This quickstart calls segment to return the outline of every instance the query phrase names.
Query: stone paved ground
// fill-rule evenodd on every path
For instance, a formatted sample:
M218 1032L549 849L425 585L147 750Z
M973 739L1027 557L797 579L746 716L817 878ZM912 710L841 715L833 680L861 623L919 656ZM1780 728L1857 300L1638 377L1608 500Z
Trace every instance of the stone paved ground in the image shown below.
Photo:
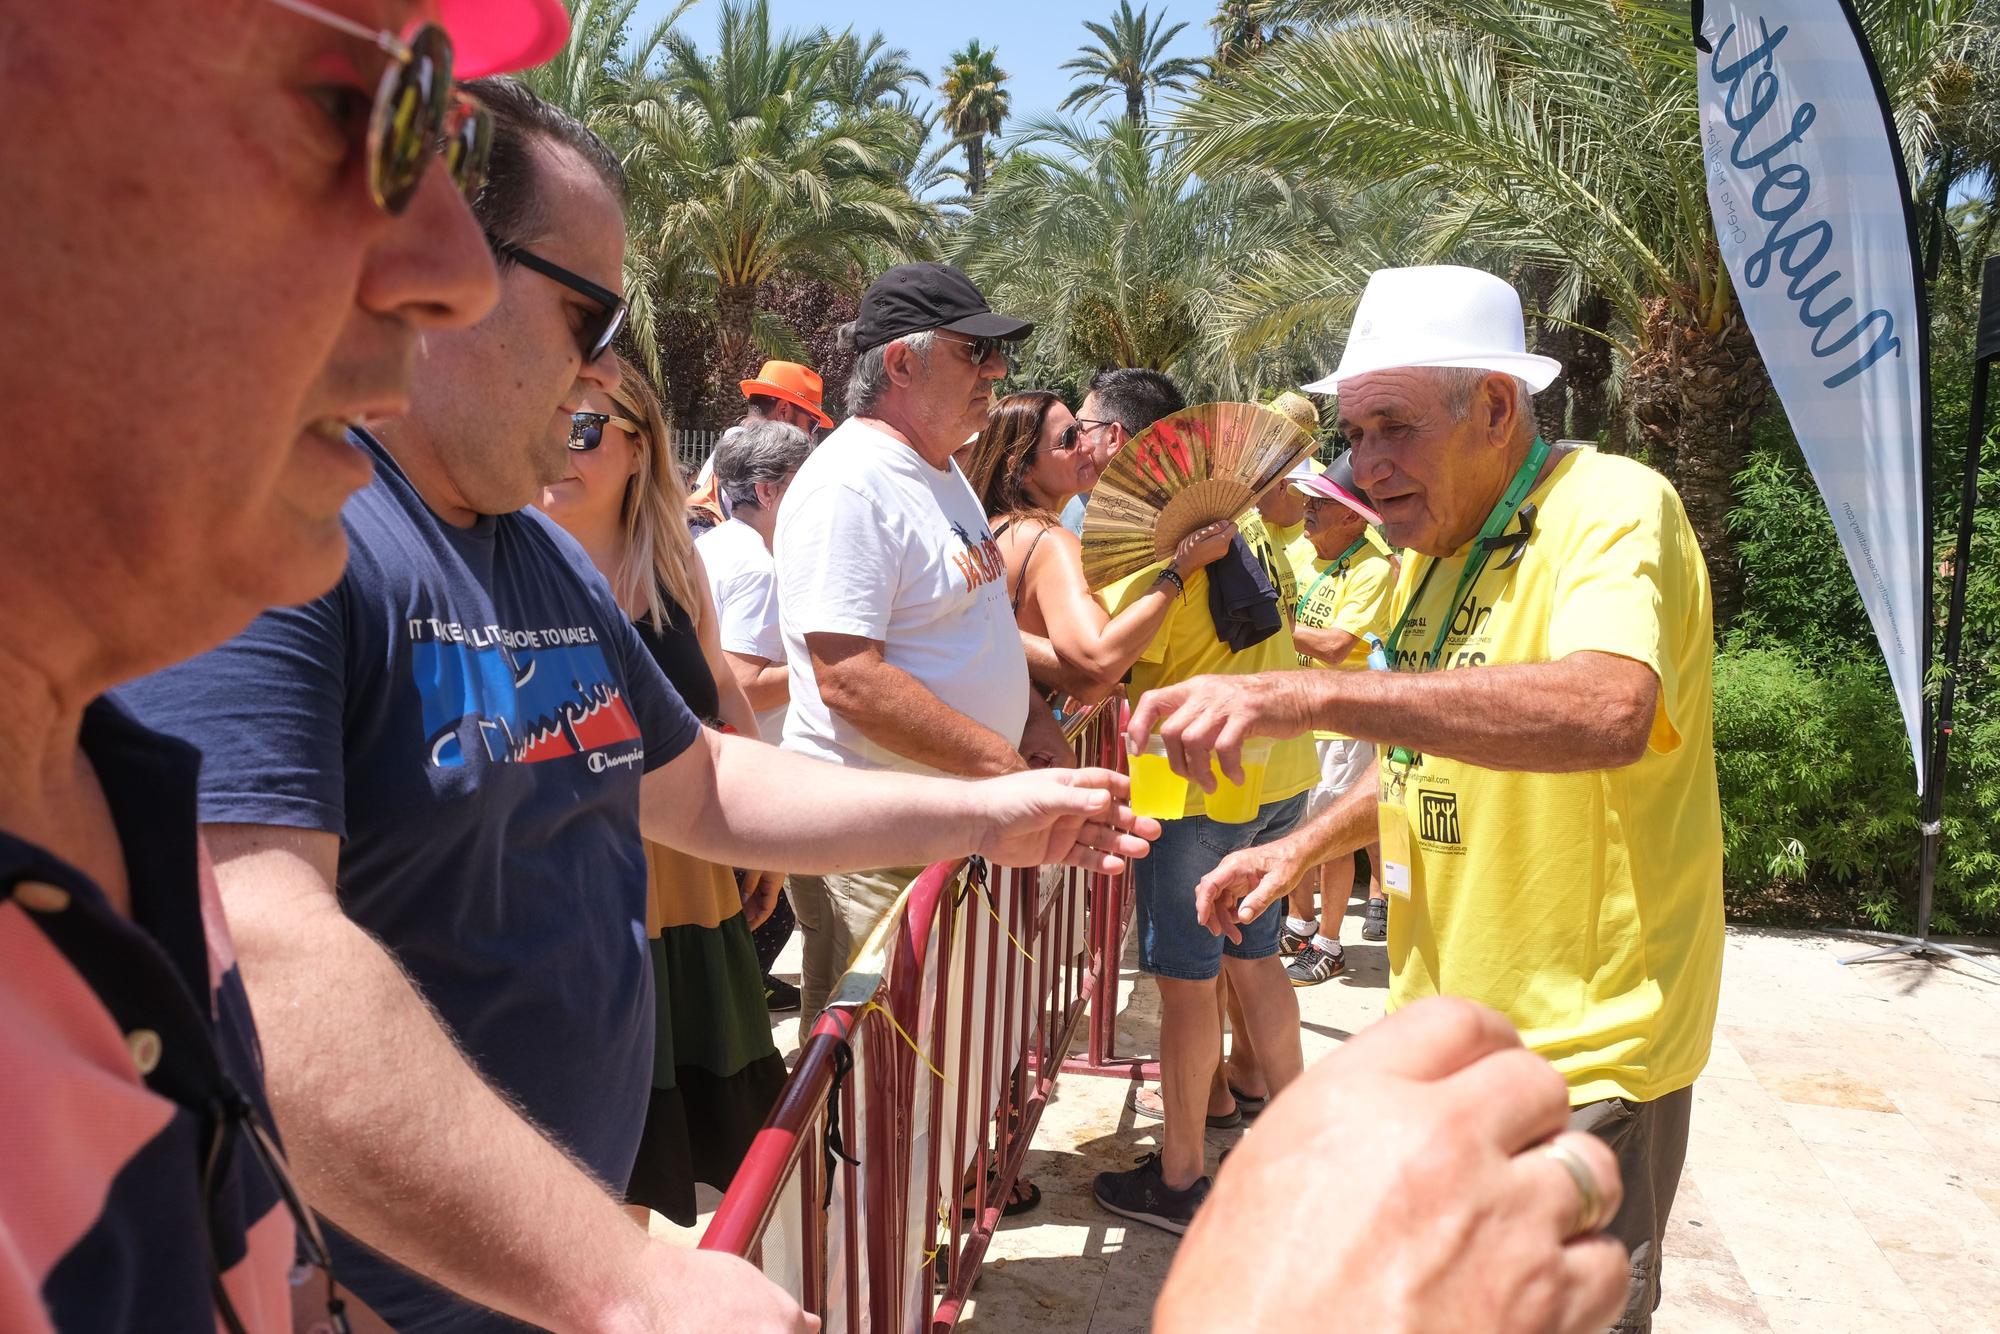
M2000 980L1906 961L1842 968L1836 959L1866 947L1852 940L1807 933L1732 929L1728 937L1721 1015L1710 1066L1698 1085L1689 1156L1667 1245L1667 1297L1654 1327L1665 1334L1752 1330L1817 1334L2000 1331ZM963 1328L970 1334L1113 1334L1142 1330L1178 1238L1101 1212L1089 1195L1091 1177L1156 1145L1155 1122L1133 1122L1122 1081L1066 1075L1044 1120L1028 1170L1044 1191L1044 1206L999 1234ZM1308 1060L1379 1015L1387 976L1382 946L1358 943L1359 919L1348 920L1348 974L1302 993ZM1149 1052L1157 1023L1154 993L1127 963L1120 1049ZM1232 1135L1211 1134L1211 1149L1225 1148ZM1336 1175L1326 1207L1340 1207Z

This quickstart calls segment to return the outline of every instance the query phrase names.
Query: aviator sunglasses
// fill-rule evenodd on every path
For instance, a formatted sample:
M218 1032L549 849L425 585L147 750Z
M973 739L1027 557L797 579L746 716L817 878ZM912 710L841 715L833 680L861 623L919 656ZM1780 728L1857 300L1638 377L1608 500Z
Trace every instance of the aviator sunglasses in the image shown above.
M949 331L939 331L954 345L964 348L968 358L975 367L981 367L996 354L1002 357L1008 373L1013 374L1019 370L1013 347L1005 340L993 337L974 337Z
M492 141L491 115L452 84L453 48L448 34L436 24L424 24L406 41L386 31L374 29L303 0L269 0L278 7L371 44L391 57L374 97L366 139L370 195L378 208L391 215L401 214L413 196L434 153L441 157L460 192L470 199L484 182Z
M625 417L597 412L580 411L573 414L571 430L567 443L571 451L586 452L597 449L602 441L603 429L608 423L637 437L642 431L637 423Z

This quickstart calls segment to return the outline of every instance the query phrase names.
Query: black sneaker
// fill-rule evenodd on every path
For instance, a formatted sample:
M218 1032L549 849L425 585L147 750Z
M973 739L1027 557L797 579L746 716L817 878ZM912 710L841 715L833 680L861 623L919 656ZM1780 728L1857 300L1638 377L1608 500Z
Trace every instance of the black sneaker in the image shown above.
M763 980L763 984L768 1012L783 1013L799 1010L802 995L798 987L767 973Z
M1297 954L1311 942L1314 933L1310 930L1302 933L1297 932L1287 923L1281 923L1279 946L1280 956L1289 958Z
M1149 1224L1182 1236L1210 1191L1211 1179L1205 1175L1183 1190L1172 1190L1165 1185L1158 1152L1139 1157L1136 1168L1121 1172L1102 1172L1094 1180L1094 1194L1099 1203L1112 1213Z
M1344 952L1337 944L1332 951L1324 950L1314 941L1309 944L1285 966L1285 972L1295 987L1313 986L1330 980L1344 971Z
M1373 942L1381 942L1386 940L1386 920L1387 916L1386 899L1371 899L1366 902L1362 939Z

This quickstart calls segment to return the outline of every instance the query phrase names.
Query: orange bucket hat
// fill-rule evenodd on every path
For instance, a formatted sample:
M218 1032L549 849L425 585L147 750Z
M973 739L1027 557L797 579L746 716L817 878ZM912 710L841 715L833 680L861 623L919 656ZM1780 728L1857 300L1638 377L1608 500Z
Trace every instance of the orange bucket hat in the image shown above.
M768 396L797 406L813 414L823 428L833 427L833 421L822 409L823 385L821 376L808 367L797 363L773 360L765 362L756 378L741 381L740 386L746 398L757 395Z

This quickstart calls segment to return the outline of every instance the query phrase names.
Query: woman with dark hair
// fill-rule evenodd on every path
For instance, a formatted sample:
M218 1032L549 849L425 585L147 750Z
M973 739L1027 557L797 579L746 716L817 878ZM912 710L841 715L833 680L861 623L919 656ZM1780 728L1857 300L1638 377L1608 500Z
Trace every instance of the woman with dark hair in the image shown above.
M1040 390L1011 393L997 404L973 447L972 484L990 518L1005 561L1010 602L1023 633L1047 638L1059 658L1077 675L1102 688L1114 687L1148 646L1190 575L1227 553L1235 525L1227 522L1208 525L1184 538L1147 593L1116 616L1109 615L1084 580L1080 538L1061 526L1059 514L1070 499L1094 485L1099 470L1089 451L1078 447L1079 430L1074 415L1057 394ZM1070 682L1042 681L1050 687Z
M725 1189L776 1098L786 1074L771 1038L762 969L750 932L772 912L782 876L721 866L648 842L649 897L647 931L655 971L656 1041L653 1088L627 1199L688 1227L696 1221L696 1181ZM669 681L704 722L756 737L756 717L721 652L717 610L684 516L688 495L670 449L665 415L642 370L621 358L617 389L589 393L573 423L567 476L545 488L539 507L577 539L597 566Z

